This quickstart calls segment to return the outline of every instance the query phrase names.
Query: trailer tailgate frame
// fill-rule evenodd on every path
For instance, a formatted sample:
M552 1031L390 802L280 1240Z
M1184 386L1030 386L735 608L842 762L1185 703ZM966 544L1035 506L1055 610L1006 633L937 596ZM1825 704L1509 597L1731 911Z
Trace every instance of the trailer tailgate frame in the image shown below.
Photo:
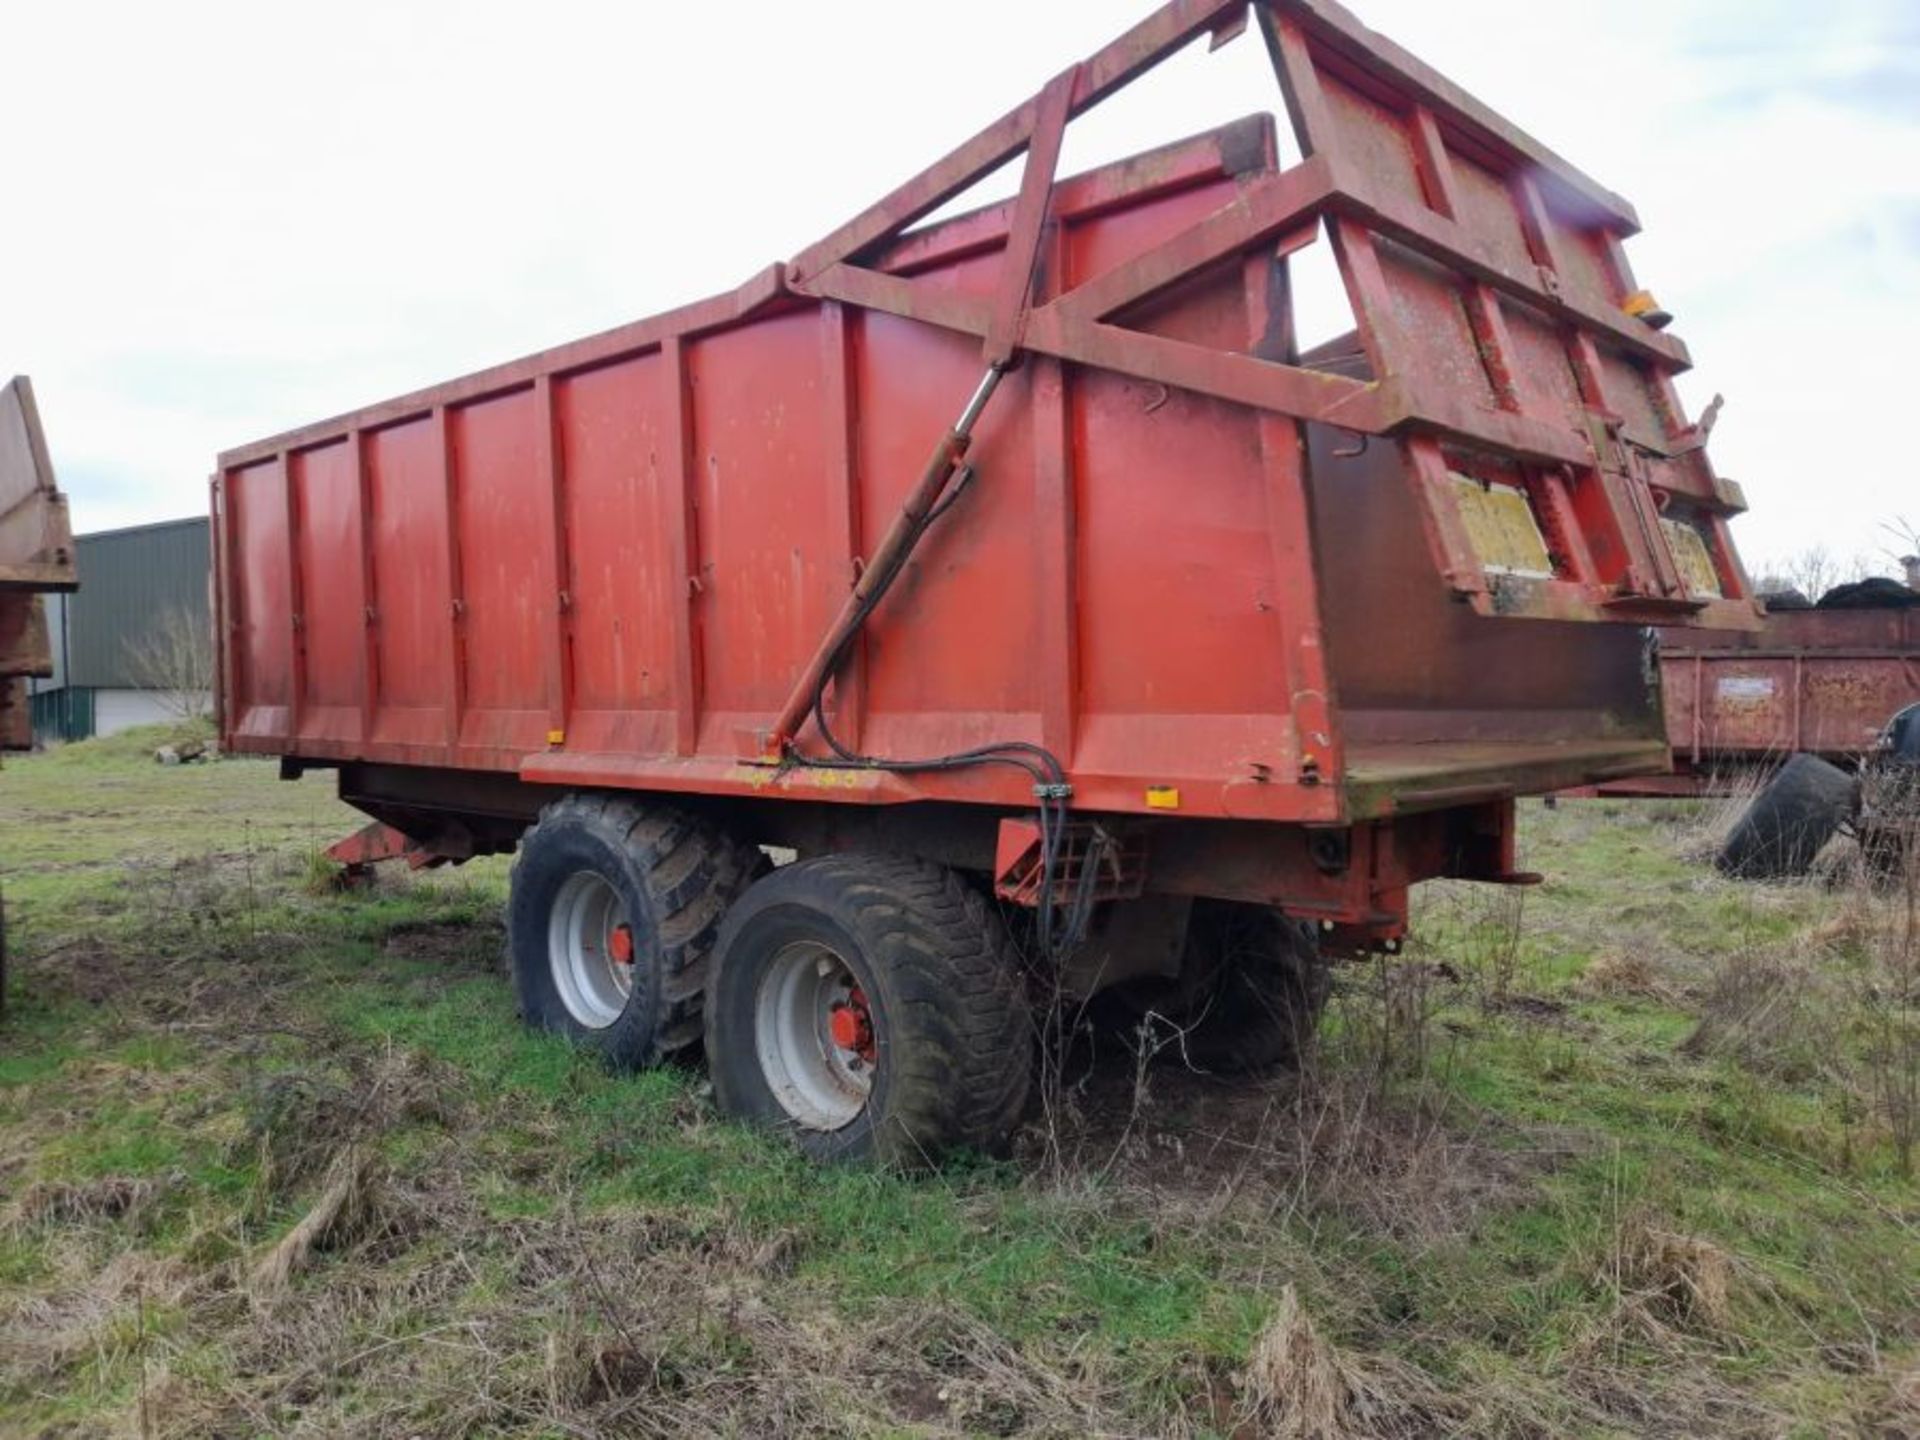
M1672 380L1691 364L1684 344L1652 324L1621 244L1640 227L1631 206L1330 0L1174 1L791 261L785 279L794 292L896 314L981 337L990 362L1018 348L1256 407L1285 418L1393 439L1445 585L1484 615L1754 628L1759 615L1726 522L1746 507L1740 487L1715 475L1704 451L1707 427L1688 422ZM1240 33L1250 7L1260 25L1304 161L1247 178L1234 201L1127 263L1021 310L1046 191L1061 127L1204 33L1220 44ZM1205 271L1263 249L1284 258L1324 230L1334 250L1373 376L1362 380L1302 366L1284 341L1240 353L1198 347L1127 326L1127 312ZM1008 236L1001 292L992 300L943 292L876 264L924 217L1024 150L1027 172ZM1524 495L1551 573L1516 570L1489 554L1460 496L1463 482Z

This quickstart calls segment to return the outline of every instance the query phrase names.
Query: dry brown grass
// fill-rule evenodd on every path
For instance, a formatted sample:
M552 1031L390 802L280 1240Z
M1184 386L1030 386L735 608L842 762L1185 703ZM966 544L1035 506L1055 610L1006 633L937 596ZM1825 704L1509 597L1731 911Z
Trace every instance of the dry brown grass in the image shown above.
M1591 993L1608 996L1660 997L1670 989L1653 956L1643 951L1628 951L1605 949L1589 963L1581 978L1582 988Z
M1357 1365L1322 1338L1301 1306L1293 1284L1285 1285L1277 1309L1254 1343L1247 1365L1245 1387L1252 1416L1272 1440L1336 1440L1350 1434L1356 1395L1364 1383Z
M0 1369L48 1383L76 1366L110 1364L137 1356L145 1347L145 1317L153 1312L182 1305L203 1283L184 1262L123 1250L97 1265L85 1250L76 1246L63 1253L60 1276L0 1319Z
M416 1061L387 1054L335 1057L340 1068L283 1074L248 1097L249 1126L233 1144L258 1149L273 1180L256 1208L299 1216L277 1241L190 1264L126 1249L125 1219L152 1198L123 1184L37 1188L18 1223L58 1234L69 1278L42 1284L24 1305L0 1300L0 1370L52 1390L83 1376L134 1375L138 1381L116 1423L140 1436L251 1434L462 1437L478 1433L657 1437L752 1433L787 1435L845 1433L851 1416L938 1436L1141 1434L1124 1375L1072 1360L1071 1345L1020 1345L961 1308L923 1301L892 1303L860 1316L827 1303L793 1272L809 1260L794 1230L755 1231L733 1220L627 1207L501 1219L483 1205L489 1131L509 1117ZM397 1169L378 1158L397 1127L435 1136L420 1163ZM1150 1428L1194 1434L1208 1422L1173 1409ZM423 1094L432 1094L431 1125L418 1125ZM556 1158L529 1154L524 1163L537 1169Z
M482 1431L657 1437L745 1433L788 1435L841 1433L849 1416L888 1414L928 1435L1087 1435L1125 1432L1111 1378L1049 1366L973 1317L935 1305L902 1303L861 1321L795 1301L765 1269L765 1244L634 1213L495 1224L482 1244L476 1218L454 1203L452 1216L415 1240L435 1258L407 1264L396 1281L366 1258L339 1257L325 1286L295 1287L237 1336L237 1380L209 1388L175 1375L152 1403L159 1432L186 1435L251 1429L299 1431L301 1414L344 1382L377 1403L352 1418L353 1434L378 1436L462 1436ZM462 1304L479 1262L505 1275L484 1302ZM459 1316L423 1325L423 1315Z
M1241 1417L1269 1440L1383 1440L1450 1432L1462 1422L1460 1407L1444 1403L1429 1378L1407 1365L1378 1356L1364 1358L1327 1340L1308 1314L1293 1284L1284 1285L1273 1313L1251 1347L1242 1382Z
M1888 1440L1920 1440L1920 1363L1914 1363L1887 1378L1887 1394L1878 1419L1881 1433Z
M1601 1032L1583 996L1640 992L1664 1006L1703 1007L1715 984L1710 951L1659 930L1667 909L1727 894L1724 881L1680 876L1561 917L1560 935L1514 947L1494 911L1461 910L1466 944L1342 971L1326 1042L1307 1074L1230 1080L1120 1062L1068 1090L1074 1164L1019 1180L964 1172L913 1182L958 1197L937 1243L841 1218L773 1157L747 1163L691 1087L671 1104L637 1086L622 1099L655 1107L643 1125L595 1110L605 1148L567 1118L598 1082L505 1076L498 1049L423 1062L261 1001L280 964L167 960L80 969L112 986L113 1044L144 1028L205 1038L231 1065L134 1073L103 1058L69 1061L52 1127L84 1117L93 1098L131 1092L188 1144L191 1176L23 1182L41 1171L0 1154L0 1189L20 1175L13 1216L58 1263L0 1299L0 1379L138 1435L1113 1435L1558 1436L1566 1433L1776 1435L1859 1414L1892 1436L1913 1431L1899 1366L1912 1362L1878 1298L1837 1320L1813 1292L1857 1289L1870 1267L1799 1250L1791 1232L1753 1244L1708 1206L1761 1170L1770 1136L1724 1147L1741 1167L1667 1180L1720 1138L1704 1128L1737 1072ZM1781 940L1778 914L1815 896L1809 887L1759 887L1753 952L1873 987L1897 1017L1912 995L1879 966L1883 916L1834 915ZM1625 1206L1593 1210L1590 1164L1541 1173L1611 1143L1586 1102L1596 1094L1628 1112L1638 1076L1699 1102L1684 1151L1628 1138L1652 1176ZM497 948L497 931L458 924L415 926L378 942L395 998L428 990L412 963ZM1453 1082L1457 1049L1472 1080L1520 1075L1553 1116L1515 1108L1492 1120ZM1724 1056L1774 1074L1779 1033L1742 1020ZM1602 931L1618 959L1572 990L1557 963ZM221 1160L256 1173L253 1193L215 1192L205 1177ZM1784 1387L1858 1382L1859 1397L1797 1404ZM1007 1250L1032 1243L1046 1258L1028 1274L994 1271ZM1556 1064L1591 1038L1608 1044L1590 1063ZM298 1253L256 1287L277 1240ZM1269 1325L1249 1338L1245 1307L1269 1302ZM1806 1200L1787 1195L1778 1213L1799 1224ZM658 1146L685 1170L651 1167Z
M1693 813L1681 832L1678 845L1679 855L1692 863L1711 866L1741 818L1772 777L1772 768L1741 767L1709 776L1709 788L1715 793Z
M1608 1278L1619 1293L1622 1314L1656 1330L1665 1326L1711 1330L1725 1330L1732 1322L1733 1261L1726 1251L1709 1240L1663 1228L1646 1215L1638 1213L1623 1225L1610 1261Z
M1115 1187L1149 1214L1181 1217L1194 1224L1340 1219L1421 1247L1465 1237L1481 1214L1527 1201L1537 1176L1568 1154L1567 1136L1543 1132L1526 1142L1458 1097L1447 1072L1453 1036L1435 1021L1442 1005L1463 995L1468 982L1442 962L1385 960L1340 968L1323 1033L1299 1069L1254 1076L1216 1076L1153 1060L1148 1050L1085 1062L1050 1114L1024 1136L1020 1157L1045 1168L1043 1189L1054 1199Z
M91 1226L107 1222L137 1219L168 1186L161 1178L108 1175L80 1181L38 1181L26 1186L14 1203L6 1223L13 1226L45 1224Z
M1704 989L1694 1000L1699 1022L1682 1044L1683 1052L1697 1056L1725 1056L1737 1059L1754 1070L1797 1078L1816 1072L1835 1052L1834 979L1826 970L1799 957L1766 950L1741 950L1728 954L1713 965Z
M349 1244L376 1221L378 1212L372 1155L352 1145L340 1152L329 1166L320 1192L309 1211L278 1241L271 1245L256 1265L249 1280L254 1296L268 1303L284 1295L291 1280L311 1266L315 1252L323 1246Z

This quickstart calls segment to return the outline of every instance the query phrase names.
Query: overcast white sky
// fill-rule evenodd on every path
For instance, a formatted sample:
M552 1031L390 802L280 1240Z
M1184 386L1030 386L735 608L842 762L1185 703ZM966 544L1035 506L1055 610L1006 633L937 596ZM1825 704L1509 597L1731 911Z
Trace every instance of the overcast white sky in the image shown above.
M712 293L796 252L1150 10L1150 0L973 0L957 8L872 0L787 4L225 4L9 5L0 119L8 201L0 228L0 372L33 375L61 480L82 531L202 511L213 454L226 447ZM1920 314L1920 4L1913 0L1587 0L1352 0L1357 12L1637 205L1646 228L1629 252L1696 355L1682 389L1695 409L1718 389L1729 398L1712 446L1719 469L1745 483L1753 509L1735 528L1750 565L1818 543L1841 555L1881 549L1883 520L1920 517L1912 417ZM1074 126L1063 164L1076 168L1278 104L1257 37L1215 55L1193 50Z

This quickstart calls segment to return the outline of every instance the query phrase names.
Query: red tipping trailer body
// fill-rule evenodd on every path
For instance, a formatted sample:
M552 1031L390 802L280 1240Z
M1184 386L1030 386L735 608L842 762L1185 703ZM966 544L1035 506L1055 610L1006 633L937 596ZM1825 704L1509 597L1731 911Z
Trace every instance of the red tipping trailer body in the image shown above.
M1277 903L1367 941L1399 933L1408 883L1435 874L1512 880L1511 798L1667 767L1665 735L1640 626L1753 626L1758 615L1726 530L1740 493L1713 473L1672 389L1685 347L1653 324L1620 245L1638 227L1630 207L1327 0L1168 5L826 240L728 294L224 454L214 481L224 743L301 768L338 766L344 795L433 857L508 849L542 801L568 791L639 791L703 810L763 844L908 849L1018 885L1033 787L1004 765L910 772L828 765L813 726L782 732L800 678L986 365L1017 361L983 412L964 458L974 472L835 668L825 706L842 741L871 756L928 756L1009 740L1046 747L1066 768L1073 813L1126 837L1108 896L1161 892ZM1071 179L1052 174L1065 123L1192 39L1233 40L1253 12L1305 160L1282 166L1272 117L1264 114ZM1303 359L1292 336L1288 257L1315 242L1333 246L1357 320L1353 343ZM1025 181L1014 200L914 229L956 192L1025 150Z

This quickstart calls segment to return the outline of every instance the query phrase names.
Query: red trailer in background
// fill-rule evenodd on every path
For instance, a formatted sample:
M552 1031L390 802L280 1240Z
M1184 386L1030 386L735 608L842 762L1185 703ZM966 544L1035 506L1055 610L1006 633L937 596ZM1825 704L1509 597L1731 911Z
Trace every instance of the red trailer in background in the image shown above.
M1810 754L1850 768L1874 751L1894 714L1920 701L1920 595L1913 604L1880 608L1793 609L1769 612L1761 629L1745 633L1662 628L1658 641L1667 734L1675 759L1674 773L1613 782L1598 787L1600 793L1624 795L1700 795L1724 793L1753 783L1754 772L1769 770L1796 754Z
M1034 1036L1028 988L1124 994L1190 1027L1184 1051L1204 1064L1260 1064L1286 1055L1323 995L1317 949L1389 945L1404 931L1408 886L1435 875L1514 883L1513 798L1667 767L1667 751L1642 626L1754 626L1758 614L1726 530L1740 492L1714 474L1671 383L1689 358L1626 265L1632 207L1328 0L1175 0L822 241L729 294L224 454L214 483L224 742L280 758L287 777L323 767L376 823L337 853L429 863L517 849L508 930L524 1015L631 1065L704 1042L723 1107L792 1129L810 1154L907 1157L1002 1140L1021 1112ZM1235 40L1256 19L1303 159L1283 165L1272 116L1260 115L1070 179L1054 175L1064 125L1189 42ZM1293 332L1290 257L1330 244L1356 315L1354 341L1303 358ZM1018 196L936 224L923 219L1024 151ZM765 847L802 857L763 875Z

